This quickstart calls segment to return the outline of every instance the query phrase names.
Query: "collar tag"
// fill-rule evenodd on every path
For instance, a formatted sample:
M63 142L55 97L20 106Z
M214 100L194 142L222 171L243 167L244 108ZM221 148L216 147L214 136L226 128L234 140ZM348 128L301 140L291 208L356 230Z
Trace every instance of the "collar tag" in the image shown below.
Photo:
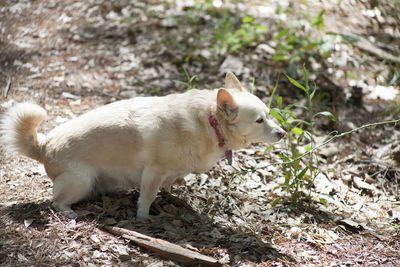
M232 157L232 150L226 150L225 153L225 157L227 158L229 165L232 165L232 160L233 162Z

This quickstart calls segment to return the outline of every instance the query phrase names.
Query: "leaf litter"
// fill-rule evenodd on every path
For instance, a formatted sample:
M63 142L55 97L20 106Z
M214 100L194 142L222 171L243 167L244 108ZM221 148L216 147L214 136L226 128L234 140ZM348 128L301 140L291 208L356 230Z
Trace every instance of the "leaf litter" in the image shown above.
M74 206L83 219L77 221L64 218L50 208L52 184L40 164L26 158L10 155L2 148L0 163L0 264L10 266L33 265L115 265L176 266L180 263L166 259L102 230L103 225L125 228L168 241L217 259L222 263L235 266L275 266L298 265L332 266L347 265L400 265L400 211L398 126L389 125L367 130L330 144L318 152L321 172L315 179L311 197L321 203L305 201L295 209L291 208L289 195L282 187L284 176L275 164L253 172L254 168L279 161L279 145L264 155L265 146L257 145L235 152L233 166L222 160L208 173L187 176L168 193L160 193L151 211L154 216L163 210L174 217L159 217L149 224L135 219L138 192L134 190L102 196ZM189 59L179 47L171 48L171 34L181 43L185 36L195 35L193 29L179 27L184 13L192 7L188 1L177 1L173 4L156 1L85 1L6 1L0 5L1 29L0 68L13 78L7 98L1 98L1 111L5 110L12 102L33 100L45 107L50 118L38 130L46 132L56 125L96 107L119 99L140 95L161 95L184 90L175 80L183 80L182 67L187 68L189 73L198 75L197 88L212 88L220 86L224 71L233 69L241 75L247 87L251 88L252 77L256 77L256 93L266 101L281 66L270 61L275 48L274 43L262 43L254 48L254 54L240 51L231 56L220 50L217 58L211 48L210 25L200 29L204 34L203 43L193 48ZM388 119L380 117L376 111L385 106L388 97L393 97L399 89L397 85L384 86L368 77L368 71L375 72L374 68L386 75L379 61L362 53L351 51L347 46L337 45L341 56L334 65L342 66L346 60L361 68L352 70L359 76L358 83L338 72L333 75L345 87L358 86L368 95L361 106L343 106L338 112L338 130L344 130L371 120ZM377 27L371 16L383 19L359 3L342 4L338 7L326 3L326 27L343 30L350 24L354 33L361 34L367 28ZM270 10L276 7L254 1L258 8L239 6L240 10L267 22L269 31L276 29L276 25L264 18L261 10ZM358 22L335 20L340 14L362 9L367 16L358 18ZM212 15L201 18L206 25L214 23ZM396 37L399 28L388 22ZM0 76L2 89L8 82ZM234 10L236 6L225 2L226 7ZM309 0L319 9L321 3ZM274 18L274 12L264 12ZM239 176L237 171L248 171ZM286 99L292 98L287 90Z

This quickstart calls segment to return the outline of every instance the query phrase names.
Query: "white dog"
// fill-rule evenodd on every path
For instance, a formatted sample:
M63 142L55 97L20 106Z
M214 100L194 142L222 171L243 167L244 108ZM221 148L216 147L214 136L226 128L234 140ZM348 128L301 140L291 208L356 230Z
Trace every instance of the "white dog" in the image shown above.
M174 94L162 97L140 97L115 102L93 110L56 127L45 136L37 135L36 128L46 116L45 110L37 105L26 103L17 104L5 113L0 123L3 142L15 151L44 163L47 174L53 181L53 206L68 218L76 218L77 214L71 209L71 205L85 198L94 191L101 193L123 188L140 187L140 195L138 203L137 216L146 217L160 187L169 188L175 180L191 172L203 172L208 170L221 158L225 155L230 158L232 149L243 148L254 142L277 142L286 133L269 118L269 110L261 100L244 89L233 73L227 73L225 81L225 89L211 90L191 90L182 94Z

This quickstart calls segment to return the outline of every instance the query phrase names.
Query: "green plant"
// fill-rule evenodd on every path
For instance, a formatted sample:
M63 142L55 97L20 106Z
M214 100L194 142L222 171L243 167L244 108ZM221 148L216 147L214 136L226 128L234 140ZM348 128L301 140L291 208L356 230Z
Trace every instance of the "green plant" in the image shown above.
M151 89L146 93L152 96L154 96L159 95L161 90L160 89L159 87L155 87L157 88Z
M313 99L317 90L316 86L310 87L309 80L309 73L303 64L302 74L305 84L303 85L288 75L286 76L290 83L302 90L305 95L306 103L304 107L295 104L283 107L281 96L276 96L277 107L270 109L270 114L275 117L282 127L287 131L286 148L288 148L278 155L283 160L282 169L285 174L285 180L283 186L287 191L291 193L291 200L293 205L297 204L302 187L307 189L310 195L313 182L316 177L319 173L317 160L312 152L315 145L314 141L315 129L314 130L315 123L314 121L315 117L320 115L328 117L332 120L336 121L335 117L330 112L325 111L314 113L313 106ZM294 107L302 107L308 115L306 120L297 118L291 109ZM306 152L312 151L306 155L306 160L302 162L300 147L305 140L308 144L304 147ZM274 203L280 199L277 199L272 202ZM276 86L273 92L275 93Z
M247 16L243 18L240 26L237 30L233 30L232 23L229 17L227 11L223 18L217 22L216 33L215 31L214 37L220 50L226 48L229 53L232 53L246 47L252 47L256 45L260 41L264 38L264 35L267 30L268 29L264 26L259 25L257 21L253 17Z
M274 39L277 43L275 52L273 56L273 60L278 61L283 61L289 63L289 74L293 77L297 77L297 67L306 61L308 63L312 56L325 59L329 57L333 48L333 46L326 44L331 40L327 38L314 37L312 29L314 28L319 31L323 30L324 26L324 15L325 11L323 9L316 17L312 18L312 22L307 21L305 22L296 21L293 23L293 27L284 26L281 22L280 29L275 36ZM307 27L308 23L311 27Z
M196 80L198 80L198 76L196 75L190 76L186 68L183 68L185 76L187 80L185 81L173 80L176 82L182 84L186 86L186 90L196 89L196 86L193 81Z
M169 51L168 56L172 57L172 62L179 67L182 67L184 64L196 62L200 62L204 63L204 59L200 52L208 47L211 42L212 37L210 29L206 23L205 16L209 14L213 17L215 10L212 5L206 1L205 5L200 4L199 1L195 1L195 5L184 9L182 12L172 14L168 14L164 17L160 17L159 13L154 16L160 18L161 30L162 33L157 41L157 42L152 43L152 49L159 49L160 43Z

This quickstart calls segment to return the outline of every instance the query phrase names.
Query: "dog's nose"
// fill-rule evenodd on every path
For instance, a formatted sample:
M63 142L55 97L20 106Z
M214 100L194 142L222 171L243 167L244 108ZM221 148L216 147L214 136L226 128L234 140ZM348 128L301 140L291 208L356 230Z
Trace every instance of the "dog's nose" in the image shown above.
M286 133L285 131L280 131L278 134L281 139L285 137Z

